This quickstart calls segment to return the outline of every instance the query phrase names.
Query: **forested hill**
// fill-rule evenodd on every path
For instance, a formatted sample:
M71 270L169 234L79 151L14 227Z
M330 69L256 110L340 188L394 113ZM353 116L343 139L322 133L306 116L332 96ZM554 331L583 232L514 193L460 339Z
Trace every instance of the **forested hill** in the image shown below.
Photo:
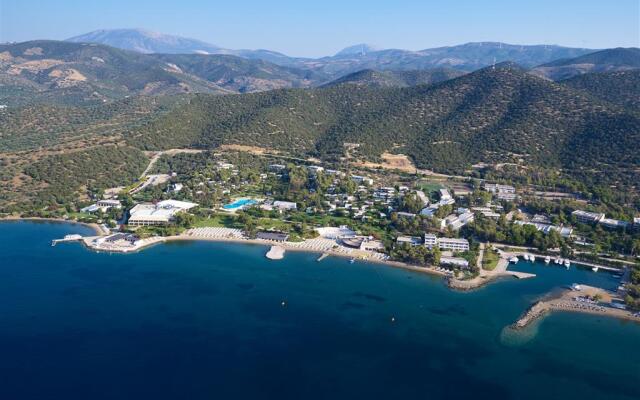
M435 69L400 71L379 71L368 69L349 74L322 86L325 87L333 86L343 84L383 88L390 87L405 87L426 84L431 84L444 81L450 79L463 75L465 73L449 68L437 68Z
M585 91L595 96L618 105L632 108L636 110L640 110L640 69L635 70L604 73L593 73L577 76L561 82L564 84L573 88Z
M227 143L255 145L333 160L345 156L345 143L356 143L360 146L350 155L363 158L372 158L388 150L409 154L419 166L443 172L462 172L476 162L514 163L564 169L574 175L592 174L615 180L615 173L636 175L640 157L636 149L640 139L640 119L636 110L626 109L595 97L584 91L533 76L513 64L501 64L430 86L381 89L340 85L324 89L304 90L281 90L237 96L197 96L190 102L127 134L129 143L147 149L179 147L212 147Z

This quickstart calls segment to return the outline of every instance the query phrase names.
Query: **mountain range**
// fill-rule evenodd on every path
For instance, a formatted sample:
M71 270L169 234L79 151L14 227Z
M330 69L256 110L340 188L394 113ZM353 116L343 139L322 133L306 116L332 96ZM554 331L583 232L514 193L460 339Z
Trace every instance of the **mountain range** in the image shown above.
M636 48L615 48L594 52L573 58L556 60L552 62L541 65L533 69L532 73L557 81L570 78L582 74L596 72L610 72L634 70L640 68L640 49Z
M327 80L317 73L281 66L260 60L252 60L231 55L171 54L144 54L96 44L49 41L32 41L16 44L0 45L0 104L17 105L35 103L87 104L101 103L136 95L169 95L191 93L225 94L267 90L285 87L310 87L314 82Z
M413 51L400 49L381 49L365 44L359 44L347 47L334 55L314 59L297 57L290 57L280 53L267 50L231 50L197 40L136 29L98 30L71 38L67 41L103 44L123 49L146 53L191 54L196 53L234 55L251 59L259 59L280 65L308 69L335 76L343 75L364 69L387 70L409 70L450 67L469 72L496 63L511 61L528 68L556 60L575 57L596 51L591 49L573 48L551 45L516 45L494 42L481 42Z

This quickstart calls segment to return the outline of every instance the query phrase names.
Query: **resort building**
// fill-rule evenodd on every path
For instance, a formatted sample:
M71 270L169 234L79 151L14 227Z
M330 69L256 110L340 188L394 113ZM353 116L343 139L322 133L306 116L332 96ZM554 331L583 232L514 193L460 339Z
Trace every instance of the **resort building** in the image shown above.
M440 196L440 198L438 202L441 206L447 205L456 203L455 202L455 201L448 190L446 189L441 189L439 190Z
M188 202L173 200L167 200L157 203L157 204L145 203L138 204L129 211L128 225L135 226L148 226L167 225L171 223L175 220L175 215L180 212L185 211L197 206L197 204Z
M273 203L273 207L281 211L287 211L296 210L298 205L294 202L284 201L274 201Z
M438 208L439 207L434 204L434 205L424 208L420 211L420 215L426 216L429 217L433 217L435 214Z
M436 235L430 234L425 234L424 239L424 245L429 248L432 248L437 245L438 241L438 239Z
M430 205L429 204L429 199L427 195L421 190L417 190L416 193L417 197L421 200L424 206Z
M287 241L289 237L289 235L285 233L277 232L261 231L256 234L257 239L273 241L282 242Z
M411 219L416 217L416 214L407 212L397 212L397 215L398 217L409 218Z
M590 223L596 223L600 221L605 218L605 213L600 213L590 212L579 210L577 210L571 213L579 222L587 224Z
M324 227L316 228L316 230L321 237L327 239L335 240L339 239L343 237L351 237L356 235L356 232L352 230L345 225L342 225L338 227Z
M438 238L438 245L441 250L449 250L457 252L468 251L470 247L468 240L464 239L450 238Z
M494 211L489 207L472 207L471 210L474 213L483 215L485 217L495 219L499 219L501 214Z
M511 201L515 200L516 196L516 191L513 186L496 184L485 184L484 189L488 192L493 193L500 200Z
M598 222L606 228L613 229L620 229L625 228L630 224L626 221L624 221L613 219L607 218L603 218Z
M281 164L272 164L268 166L269 171L276 172L281 172L285 170L286 168L286 166Z
M422 244L422 240L420 237L410 236L400 236L396 239L396 243L401 244L408 244L411 246L417 246Z
M121 209L122 207L120 200L110 199L104 199L98 201L94 204L87 207L81 209L82 212L89 212L91 213L100 210L104 212L112 208Z
M458 257L448 257L442 256L440 259L440 264L443 265L462 268L467 268L469 267L469 263L466 259Z
M525 221L515 221L516 224L524 226L526 225L530 225L534 226L537 230L542 232L546 234L553 230L557 231L561 236L566 238L571 236L573 229L567 226L559 226L553 225L546 223L537 222L533 222L533 218L532 220L527 222Z
M367 177L356 175L351 175L351 179L357 183L359 184L363 184L372 185L373 183L373 179Z
M311 165L313 166L307 166L307 170L312 174L315 175L320 172L324 171L324 167L319 166L315 166Z
M439 238L435 235L431 234L425 234L424 239L424 245L430 249L437 245L439 249L444 250L461 251L465 251L469 250L469 243L466 239L446 238Z
M459 215L451 214L441 221L441 226L439 227L443 230L449 228L454 230L458 230L465 225L471 222L473 222L474 218L474 214L470 212L466 212Z

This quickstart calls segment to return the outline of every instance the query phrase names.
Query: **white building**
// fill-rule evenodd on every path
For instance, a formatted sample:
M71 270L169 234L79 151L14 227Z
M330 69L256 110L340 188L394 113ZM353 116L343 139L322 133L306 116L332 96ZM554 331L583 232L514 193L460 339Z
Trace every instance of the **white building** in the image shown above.
M485 184L484 189L489 192L495 194L498 199L507 201L511 201L515 200L516 196L516 191L513 186L496 184Z
M492 193L497 194L501 192L515 194L515 189L513 186L497 184L485 184L484 187L485 190Z
M398 217L409 218L411 219L416 217L416 214L407 212L398 212L396 213Z
M424 245L429 248L433 248L437 244L440 250L444 250L461 251L465 251L469 250L469 243L466 239L448 238L439 238L435 235L431 234L425 234Z
M425 206L429 205L429 199L427 195L421 190L417 190L419 191L416 191L416 194L423 204Z
M307 170L311 173L314 174L318 174L316 173L320 172L324 171L324 167L319 166L315 166L311 165L313 166L307 166Z
M584 223L596 223L600 221L605 218L605 213L600 213L590 212L579 210L572 212L572 214L579 222Z
M438 241L438 239L436 235L430 234L425 234L424 239L424 245L429 248L432 248L437 245Z
M373 179L363 176L355 175L351 175L351 179L357 183L362 184L372 185L373 183Z
M408 244L411 246L417 246L422 244L422 240L420 237L410 236L400 236L396 239L396 243L401 244Z
M424 208L420 211L420 215L421 215L429 217L433 217L435 214L438 208L437 206L433 205L432 206Z
M443 229L450 228L454 230L458 230L465 225L471 222L473 222L474 218L474 214L470 212L466 212L459 215L451 214L441 221L441 225L440 228Z
M296 210L298 205L294 202L284 201L274 201L273 203L273 207L281 211L287 211Z
M440 264L442 265L446 265L463 268L468 268L469 264L468 260L458 257L448 257L442 256L440 259Z
M175 215L180 212L185 211L197 206L197 204L188 202L173 200L166 200L158 203L157 204L145 203L138 204L131 209L128 224L134 226L166 225L172 223L175 219Z
M449 250L458 252L467 251L470 249L469 243L467 239L447 238L438 238L438 245L441 250Z
M356 235L356 232L352 230L345 225L342 225L338 227L320 227L315 229L321 237L327 239L335 240L344 237L351 237Z
M100 210L104 212L112 208L120 209L122 208L121 201L114 199L103 199L98 201L94 204L87 207L81 209L82 212L94 212Z
M547 234L553 230L557 231L562 237L570 237L573 231L572 227L566 226L557 226L549 224L538 222L534 222L516 221L515 223L523 226L526 225L530 225L534 226L537 230Z
M269 170L275 172L280 172L285 170L286 168L286 166L281 164L272 164L268 166L268 168Z
M624 221L608 218L603 218L598 222L602 225L607 228L612 229L625 228L630 224L626 221Z

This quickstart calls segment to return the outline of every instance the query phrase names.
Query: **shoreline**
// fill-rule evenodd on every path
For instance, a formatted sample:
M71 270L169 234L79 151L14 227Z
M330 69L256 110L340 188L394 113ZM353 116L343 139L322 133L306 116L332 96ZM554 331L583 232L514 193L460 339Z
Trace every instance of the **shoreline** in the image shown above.
M581 297L606 294L610 299L611 297L605 290L598 288L583 285L584 289L577 291L565 289L559 294L552 297L536 301L509 327L516 331L521 331L533 324L544 319L548 315L555 312L564 312L588 314L608 317L640 323L640 315L635 314L629 310L624 310L605 305L595 302L594 303L581 301L574 299Z
M450 290L469 291L482 287L491 282L507 277L514 277L520 279L536 277L532 274L525 274L515 271L507 271L508 264L507 260L501 260L500 267L469 280L460 280L448 273L438 270L433 267L422 267L398 261L380 259L349 254L331 249L320 250L300 247L284 242L276 242L259 239L251 239L239 237L203 237L193 236L183 233L179 235L164 237L157 236L138 240L139 244L128 247L100 248L94 241L105 236L104 230L97 224L93 224L56 218L23 217L7 217L0 218L0 222L7 221L45 221L61 223L79 224L93 229L98 235L94 236L82 237L79 242L89 249L98 252L119 253L126 254L143 250L156 244L182 241L221 242L257 245L268 247L276 246L288 251L321 254L317 262L329 255L343 258L356 259L370 263L383 265L445 278L445 282ZM551 299L540 300L529 307L511 327L515 330L523 330L534 322L542 319L551 312L561 311L583 313L611 317L640 323L640 315L635 315L629 311L608 307L602 307L598 309L575 307L581 303L567 298L568 294L581 293L565 289L561 295ZM600 291L605 293L604 289L586 287Z
M96 235L107 235L111 233L104 230L99 224L95 223L90 223L82 222L70 219L57 218L49 217L31 217L9 216L0 217L0 222L27 221L34 221L49 222L62 223L75 224L87 227L93 230Z

